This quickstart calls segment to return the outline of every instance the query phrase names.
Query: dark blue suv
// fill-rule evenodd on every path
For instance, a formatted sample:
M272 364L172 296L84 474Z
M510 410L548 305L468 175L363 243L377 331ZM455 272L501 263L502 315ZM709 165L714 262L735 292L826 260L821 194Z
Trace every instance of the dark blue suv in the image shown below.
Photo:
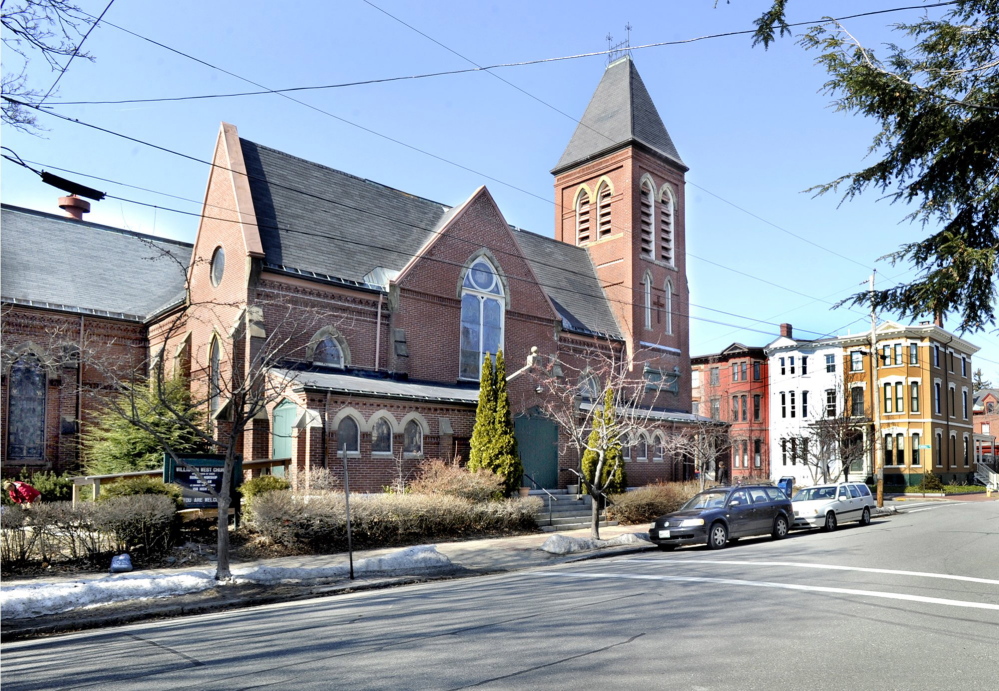
M730 539L769 534L775 539L785 538L793 521L793 511L790 499L783 491L771 485L745 485L741 486L719 486L701 492L693 497L677 511L657 518L649 532L650 539L661 549L667 551L684 544L705 544L711 549L721 549Z

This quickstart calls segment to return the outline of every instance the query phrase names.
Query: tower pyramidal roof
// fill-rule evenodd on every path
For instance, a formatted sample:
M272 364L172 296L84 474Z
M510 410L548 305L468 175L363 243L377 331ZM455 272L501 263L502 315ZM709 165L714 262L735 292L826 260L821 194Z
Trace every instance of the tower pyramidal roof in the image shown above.
M608 66L559 162L551 172L557 174L590 160L632 144L638 144L678 164L686 169L630 56L625 56Z

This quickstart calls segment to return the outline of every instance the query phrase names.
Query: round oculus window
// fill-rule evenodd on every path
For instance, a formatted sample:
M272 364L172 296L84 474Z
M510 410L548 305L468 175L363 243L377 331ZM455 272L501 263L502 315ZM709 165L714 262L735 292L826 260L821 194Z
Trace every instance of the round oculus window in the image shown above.
M493 288L495 281L495 275L490 267L486 264L482 262L478 262L471 268L471 281L474 287L480 290L489 291Z
M211 280L214 286L218 286L222 279L225 267L225 255L224 250L220 245L214 252L211 262Z

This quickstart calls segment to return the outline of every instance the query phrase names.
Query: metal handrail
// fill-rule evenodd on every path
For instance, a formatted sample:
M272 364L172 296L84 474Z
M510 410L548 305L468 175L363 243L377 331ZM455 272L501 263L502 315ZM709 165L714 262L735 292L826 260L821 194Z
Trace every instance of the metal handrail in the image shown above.
M535 480L533 477L526 473L523 473L523 477L528 479L535 488L540 490L549 496L548 502L549 524L551 526L552 516L552 500L557 502L558 498L556 497L545 488L541 487Z

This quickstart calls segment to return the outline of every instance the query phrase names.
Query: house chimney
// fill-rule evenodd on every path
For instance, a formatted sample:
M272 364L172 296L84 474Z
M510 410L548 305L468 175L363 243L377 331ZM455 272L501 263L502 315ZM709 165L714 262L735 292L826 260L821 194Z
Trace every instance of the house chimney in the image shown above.
M944 328L943 313L938 310L934 312L934 319L933 321L934 325L940 328Z
M788 323L782 323L780 326L780 336L785 338L792 339L792 325Z
M73 195L68 196L59 198L58 203L59 207L63 210L66 215L77 220L82 220L84 214L90 211L90 202Z

